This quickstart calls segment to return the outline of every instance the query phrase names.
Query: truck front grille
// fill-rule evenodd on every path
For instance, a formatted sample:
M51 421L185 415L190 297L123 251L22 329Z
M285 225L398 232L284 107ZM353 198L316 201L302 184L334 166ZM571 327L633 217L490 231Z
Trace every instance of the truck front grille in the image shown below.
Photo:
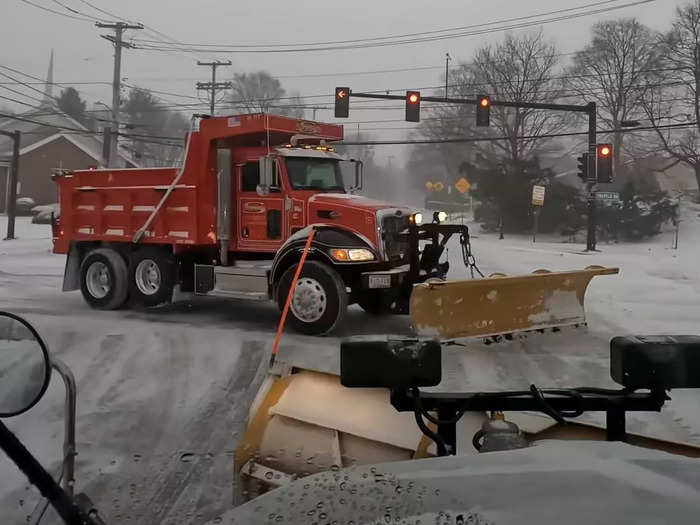
M408 244L407 236L398 234L407 231L409 224L408 215L398 215L385 216L382 221L382 236L384 248L384 252L386 256L390 261L401 260L407 258Z

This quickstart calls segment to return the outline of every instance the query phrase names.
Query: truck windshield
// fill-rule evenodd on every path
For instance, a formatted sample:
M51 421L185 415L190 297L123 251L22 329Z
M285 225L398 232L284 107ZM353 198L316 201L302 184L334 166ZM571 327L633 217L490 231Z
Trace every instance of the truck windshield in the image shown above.
M286 162L287 172L292 189L305 190L337 190L344 191L342 174L338 160L323 158L293 157L287 157Z

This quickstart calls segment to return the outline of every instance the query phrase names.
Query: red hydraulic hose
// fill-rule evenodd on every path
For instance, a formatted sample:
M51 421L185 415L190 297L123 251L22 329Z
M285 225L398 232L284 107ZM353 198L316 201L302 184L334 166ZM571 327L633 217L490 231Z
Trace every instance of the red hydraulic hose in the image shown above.
M305 246L290 286L283 310L281 314L272 348L270 362L271 367L274 363L282 332L296 284L299 277L316 230L312 227L306 241Z

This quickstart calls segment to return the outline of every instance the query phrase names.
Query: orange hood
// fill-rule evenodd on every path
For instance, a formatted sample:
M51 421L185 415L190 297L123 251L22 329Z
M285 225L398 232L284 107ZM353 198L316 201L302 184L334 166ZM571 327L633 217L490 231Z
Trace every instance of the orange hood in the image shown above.
M406 209L406 207L394 204L384 201L377 200L358 195L338 193L320 193L313 196L309 199L309 204L313 206L334 206L354 208L375 212L382 209L393 208L397 208Z

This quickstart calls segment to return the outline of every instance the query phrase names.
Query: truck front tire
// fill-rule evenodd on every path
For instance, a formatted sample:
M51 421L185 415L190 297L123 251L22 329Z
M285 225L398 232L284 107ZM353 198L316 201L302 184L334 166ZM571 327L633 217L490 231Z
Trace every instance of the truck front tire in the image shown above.
M85 300L91 307L106 310L116 309L122 306L128 297L128 274L126 262L116 251L106 248L101 248L89 252L82 262L80 269L80 284L81 292Z
M309 335L322 335L332 331L341 321L346 313L348 300L344 282L335 270L327 265L316 261L306 261L299 276L288 313L288 322L296 331ZM283 310L294 275L298 265L294 264L284 272L277 286L277 301L279 308Z
M138 307L148 307L170 302L172 298L175 278L175 266L173 258L166 250L153 247L142 247L131 254L129 264L129 300L132 305Z

